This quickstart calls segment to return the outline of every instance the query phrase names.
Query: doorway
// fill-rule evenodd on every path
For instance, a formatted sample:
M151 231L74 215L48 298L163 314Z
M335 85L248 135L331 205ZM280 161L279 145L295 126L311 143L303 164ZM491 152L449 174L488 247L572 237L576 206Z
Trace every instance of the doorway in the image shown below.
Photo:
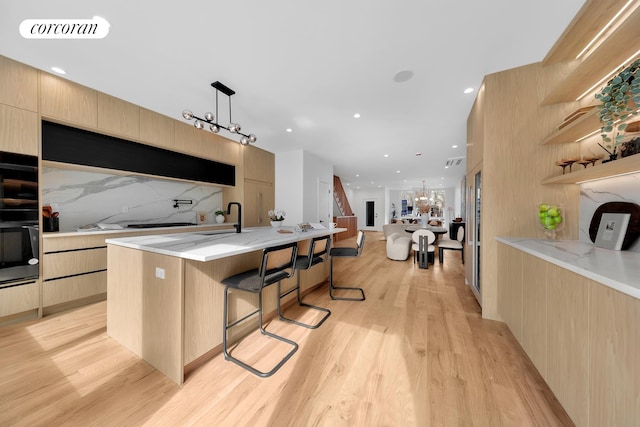
M333 222L332 207L333 207L332 192L331 186L329 183L318 180L318 221L328 227L329 223Z
M376 210L377 200L375 199L369 199L364 201L364 213L365 211L364 220L364 229L377 229L377 223L378 215Z

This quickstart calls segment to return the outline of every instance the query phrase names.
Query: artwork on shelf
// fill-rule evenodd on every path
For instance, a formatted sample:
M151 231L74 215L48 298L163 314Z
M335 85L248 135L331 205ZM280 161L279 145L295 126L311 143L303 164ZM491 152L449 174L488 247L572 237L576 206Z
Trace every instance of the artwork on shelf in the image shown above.
M595 242L595 245L602 248L617 250L621 250L631 216L629 213L603 213L600 222Z

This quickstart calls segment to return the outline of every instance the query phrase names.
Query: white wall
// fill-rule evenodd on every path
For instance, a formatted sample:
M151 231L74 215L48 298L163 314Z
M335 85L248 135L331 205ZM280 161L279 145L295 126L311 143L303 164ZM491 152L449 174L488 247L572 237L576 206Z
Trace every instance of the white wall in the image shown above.
M293 225L303 222L318 222L318 186L320 180L328 183L330 188L333 189L333 166L323 159L302 150L297 150L275 154L275 176L276 180L275 187L275 194L276 208L284 209L287 213L284 225Z
M303 154L302 150L275 154L275 204L274 208L286 210L285 225L294 225L303 222L303 196L304 192L303 179Z
M384 225L385 213L387 206L390 206L385 197L385 189L377 189L373 190L358 190L354 191L354 197L350 199L351 206L357 218L358 224L358 229L362 229L365 228L365 209L364 205L366 200L376 199L376 203L375 207L377 216L376 221L376 227L368 227L365 229L374 229L378 231L382 231L382 226Z

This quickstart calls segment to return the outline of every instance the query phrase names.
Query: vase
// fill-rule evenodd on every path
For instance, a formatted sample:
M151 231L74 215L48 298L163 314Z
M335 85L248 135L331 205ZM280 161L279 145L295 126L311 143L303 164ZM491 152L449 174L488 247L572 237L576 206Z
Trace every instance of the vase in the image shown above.
M215 220L217 224L219 224L224 223L225 219L224 215L216 215Z
M545 239L553 240L557 238L557 233L564 228L564 218L565 214L563 206L559 204L547 203L540 203L538 206L538 221L544 232Z
M281 227L283 221L270 221L271 226L275 228Z

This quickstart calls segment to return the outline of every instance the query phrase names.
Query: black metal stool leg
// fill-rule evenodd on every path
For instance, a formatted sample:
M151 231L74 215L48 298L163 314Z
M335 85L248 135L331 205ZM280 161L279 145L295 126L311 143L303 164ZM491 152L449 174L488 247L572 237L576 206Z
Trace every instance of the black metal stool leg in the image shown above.
M300 288L300 270L297 273L297 282L296 287L289 290L283 294L281 294L281 286L279 281L278 284L278 315L280 320L290 322L309 329L315 329L322 325L327 318L331 315L331 311L325 308L309 304L302 302ZM319 321L314 324L309 324L285 317L282 312L281 303L281 298L297 290L297 297L298 305L304 307L324 312L325 314Z
M334 286L333 281L333 256L331 256L330 263L330 286L329 288L331 300L338 300L359 301L363 301L366 299L364 291L362 288L354 287L344 287ZM338 297L333 294L334 290L343 290L358 291L361 293L361 297Z
M258 293L259 304L258 309L237 320L228 325L228 292L229 288L225 287L223 315L224 328L223 341L223 351L225 359L234 363L246 369L259 377L267 377L271 376L285 364L293 355L298 349L298 344L293 341L265 330L263 323L263 313L262 292ZM231 355L227 347L227 331L234 326L255 314L259 314L259 329L261 334L289 344L292 348L272 369L266 372L261 371Z

